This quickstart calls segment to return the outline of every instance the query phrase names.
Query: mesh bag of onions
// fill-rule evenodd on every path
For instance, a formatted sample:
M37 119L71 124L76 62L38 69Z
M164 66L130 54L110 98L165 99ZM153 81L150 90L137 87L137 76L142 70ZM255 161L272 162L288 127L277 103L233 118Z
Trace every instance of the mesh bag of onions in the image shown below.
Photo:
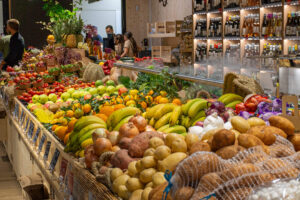
M248 197L255 188L276 179L291 178L296 178L300 171L300 152L296 153L292 144L288 140L278 135L274 144L270 146L270 153L267 154L261 146L256 146L240 152L231 159L225 160L220 157L216 154L211 152L197 152L193 154L178 165L171 180L172 185L171 194L174 200L180 200L191 199L194 200L204 199L233 200L240 200L247 199Z

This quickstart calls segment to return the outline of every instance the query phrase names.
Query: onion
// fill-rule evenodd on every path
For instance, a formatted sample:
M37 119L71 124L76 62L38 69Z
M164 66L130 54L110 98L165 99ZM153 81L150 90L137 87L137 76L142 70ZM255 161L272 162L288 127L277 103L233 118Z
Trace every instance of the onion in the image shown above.
M137 127L131 122L127 123L126 123L121 126L119 130L119 133L122 139L124 137L132 138L138 135L139 133L139 131Z
M145 118L140 115L136 115L130 119L129 122L131 122L137 127L140 132L144 132L147 125L147 122Z
M95 130L92 135L93 143L95 143L98 138L106 138L107 137L106 132L106 130L102 128L99 128Z
M211 114L215 113L219 114L220 113L217 109L213 109L209 108L206 112L206 116L213 115Z
M225 110L225 106L222 102L216 101L212 103L211 104L210 108L212 109L216 109L220 112L224 112Z
M98 158L95 154L93 145L89 145L91 146L86 147L84 152L85 156L85 163L87 168L90 169L93 162L98 160Z
M204 126L204 122L203 121L200 121L196 122L195 126L198 126L203 127Z
M98 138L94 144L94 147L95 153L98 157L99 156L103 153L109 151L111 151L112 147L112 146L111 142L107 139L105 138Z
M119 143L120 140L119 133L118 131L113 131L109 133L108 133L107 137L110 141L113 146Z
M118 146L113 146L112 149L113 152L116 152L120 150L120 147Z
M130 144L132 140L132 138L123 137L120 141L119 144L118 144L121 149L128 149Z
M145 132L152 131L156 131L152 126L148 125L147 125L145 129Z

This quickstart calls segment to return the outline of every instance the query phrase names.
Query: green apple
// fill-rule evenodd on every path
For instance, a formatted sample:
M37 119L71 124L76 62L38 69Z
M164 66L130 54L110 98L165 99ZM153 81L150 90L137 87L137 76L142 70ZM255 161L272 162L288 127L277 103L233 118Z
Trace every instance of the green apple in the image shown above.
M120 88L124 88L126 87L122 84L118 84L120 85L117 85L116 89L119 90Z
M44 94L43 94L39 96L39 101L41 104L45 104L48 100L48 96Z
M105 93L101 96L103 97L110 96L108 93Z
M95 83L96 88L97 87L101 85L103 85L103 84L102 80L97 80Z
M69 98L65 101L68 102L73 102L75 100L73 98Z
M39 102L39 97L40 99L39 95L34 95L32 98L32 102L35 103Z
M72 95L72 98L75 99L79 99L80 97L81 96L79 91L75 91Z
M85 90L84 92L83 90L79 92L80 96L80 97L84 96Z
M96 95L97 93L97 89L95 88L91 88L89 91L90 94L92 95Z
M89 91L90 87L86 87L88 88L84 88L84 91Z
M54 104L54 102L49 100L48 98L49 102L48 100L45 104Z
M66 91L71 95L75 92L75 89L74 88L70 88Z
M115 86L115 84L113 80L109 80L106 82L106 86Z
M115 95L118 96L120 94L116 91L112 93Z
M115 92L116 88L113 86L108 86L106 91L110 94L113 94L111 93Z
M102 86L98 86L97 89L99 95L100 93L100 95L105 93L106 91L106 86L100 85Z
M49 101L51 101L55 103L57 100L57 95L52 93L53 94L49 94L48 97Z
M62 100L65 101L70 98L70 94L68 92L64 92L61 96Z

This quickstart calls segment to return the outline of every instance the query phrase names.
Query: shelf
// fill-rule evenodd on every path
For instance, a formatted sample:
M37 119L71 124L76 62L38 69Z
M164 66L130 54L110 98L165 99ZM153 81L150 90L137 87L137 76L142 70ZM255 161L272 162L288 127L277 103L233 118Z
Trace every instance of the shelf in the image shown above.
M224 39L227 40L240 40L241 38L240 37L230 36L225 36Z
M217 9L216 10L212 10L206 12L209 14L221 14L222 13L221 10Z
M193 52L193 48L188 48L190 49L183 49L181 50L180 48L180 52L183 53L192 53Z
M176 33L158 33L152 34L150 33L146 36L149 38L168 38L177 37Z
M281 7L282 6L282 2L275 2L277 3L272 3L264 5L263 3L261 6L261 8L272 8Z
M194 14L199 15L203 15L207 14L207 11L195 11Z
M192 33L192 29L181 29L180 32L183 33Z
M237 12L241 10L241 8L240 7L236 7L234 8L224 8L224 12Z
M257 6L250 6L252 7L246 7L240 9L242 10L257 10L261 7Z
M209 37L206 39L213 40L222 40L222 37Z
M207 40L207 37L195 37L196 40Z
M282 37L268 37L266 38L264 37L259 38L262 40L276 41L281 41L282 39Z
M296 37L298 36L287 36L286 35L285 40L289 40L298 41L300 40L300 36Z
M252 37L248 38L242 37L243 40L255 41L259 41L261 39L258 37Z
M284 5L292 6L299 5L300 5L300 2L298 1L292 1L288 2L285 2Z

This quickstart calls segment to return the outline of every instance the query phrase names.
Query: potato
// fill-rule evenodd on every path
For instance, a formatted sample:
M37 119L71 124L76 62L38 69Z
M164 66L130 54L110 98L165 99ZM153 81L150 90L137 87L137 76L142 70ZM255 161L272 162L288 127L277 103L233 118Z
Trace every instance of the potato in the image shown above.
M147 183L147 185L145 187L145 188L149 187L153 188L153 182L151 182Z
M164 177L164 172L156 172L152 177L153 187L156 187L166 182L166 179Z
M121 168L123 170L128 168L128 164L131 162L137 160L133 158L128 155L128 150L124 149L122 149L120 150L113 155L110 162L111 162L111 164L115 167Z
M225 129L222 129L215 133L214 137L213 135L212 144L212 150L215 151L216 151L221 148L227 146L233 145L235 142L235 135L234 133L230 131Z
M225 159L230 159L240 152L241 151L245 150L245 148L241 146L240 146L230 145L232 146L227 146L220 149L216 151L216 154L222 158Z
M122 175L123 175L123 171L119 168L113 168L110 175L111 179L112 182L117 178Z
M199 141L195 143L194 143L190 149L190 155L196 152L201 151L209 151L207 152L211 151L211 147L210 146L207 142Z
M257 172L261 169L260 168L250 163L243 163L236 166L229 168L221 173L220 174L221 179L224 181L228 181L241 176L245 174Z
M272 126L266 126L264 131L266 132L270 132L274 134L276 134L284 138L287 138L287 134L282 130L276 127Z
M188 149L192 149L191 148L193 145L194 144L199 141L200 141L199 137L195 134L187 134L186 138L185 139Z
M125 200L128 200L130 196L130 192L128 190L125 185L120 185L118 188L118 193L117 191L118 196Z
M238 131L233 129L231 130L235 135L236 140L241 133Z
M220 130L222 129L217 128L219 129L213 129L208 131L202 136L201 141L209 140L212 139L213 135Z
M161 146L160 146L155 150L154 155L155 159L160 160L162 160L171 154L171 150L168 146L164 145L163 145Z
M155 149L160 146L165 144L163 140L162 139L157 137L154 137L150 139L149 144L150 147Z
M251 163L253 164L261 162L267 159L268 158L265 154L261 153L255 153L251 154L244 158L243 162L246 163Z
M124 185L124 187L127 181L130 177L127 175L124 174L120 176L113 181L112 188L113 192L118 193L118 190L119 186Z
M183 187L179 188L177 191L176 189L174 200L187 200L191 199L192 196L194 192L194 188L190 187Z
M217 199L221 198L225 200L233 200L231 199L238 200L242 200L247 199L247 197L251 194L252 190L251 188L247 187L242 187L244 188L240 188L233 190L229 190L224 193L222 193L222 196L218 196L217 194Z
M154 168L156 167L156 163L157 164L155 159L154 156L146 156L148 157L143 157L145 158L141 159L141 163L143 167L143 169Z
M143 189L144 186L143 185L138 178L129 178L126 183L126 188L127 186L128 191L133 192L136 190L141 189Z
M277 158L271 158L265 161L264 162L262 166L264 170L272 171L271 172L271 174L275 176L277 178L295 178L298 176L299 172L299 170L293 166L293 164L286 160L284 160Z
M185 140L184 136L183 136L179 134L174 133L170 133L169 135L168 133L165 139L165 144L169 147L171 148L172 146L173 141L179 138L183 139L184 140Z
M266 125L265 121L260 118L256 117L252 117L248 119L247 122L249 123L250 127L261 126L262 126Z
M265 145L271 145L276 141L276 137L272 132L268 131L268 130L267 126L257 126L250 128L247 132L247 134L250 134L255 136L261 140Z
M128 172L129 176L133 177L134 176L138 173L137 168L136 170L136 165L137 161L132 161L134 162L129 163L128 168Z
M183 141L181 138L178 138L176 139L172 142L172 146L171 147L172 153L179 152L183 152L183 153L187 152L187 145L184 139Z
M213 172L214 173L210 173L206 174L203 176L202 177L199 183L198 187L205 188L205 192L206 191L208 190L210 192L211 192L216 188L223 183L222 179L221 178L218 174Z
M231 123L233 128L241 133L246 133L249 128L250 130L250 126L248 122L248 121L243 118L239 116L236 116L231 118Z
M163 194L164 191L168 184L169 183L164 183L163 185L155 187L156 188L152 189L150 193L149 192L149 196L148 199L151 200L162 200ZM171 193L170 191L167 196L166 200L172 200Z
M152 180L152 176L156 173L156 169L152 168L148 168L150 169L146 169L142 171L141 172L139 176L141 182L146 184L147 183L151 182Z
M135 166L137 171L137 173L138 173L142 171L144 169L142 164L140 159L139 162L138 160Z
M142 189L137 189L139 190L135 190L131 195L129 199L130 200L141 200L142 199L142 195L143 191Z
M170 155L163 160L162 161L158 161L157 169L162 172L163 172L167 171L165 170L174 171L178 163L187 157L187 154L181 152L177 152Z
M244 147L246 148L250 148L256 146L262 146L265 150L265 146L263 142L257 137L253 135L247 134L243 134L239 135L238 139L238 143L239 145Z
M295 127L293 123L289 120L281 116L271 116L269 119L270 125L281 129L282 130L289 136L294 135Z
M151 187L146 187L143 191L141 200L147 200L150 198L148 198L150 193L152 189Z
M144 153L143 157L152 156L154 155L155 149L154 148L151 148L147 149Z
M300 134L296 134L292 136L291 136L288 138L292 144L293 144L296 151L300 151Z

